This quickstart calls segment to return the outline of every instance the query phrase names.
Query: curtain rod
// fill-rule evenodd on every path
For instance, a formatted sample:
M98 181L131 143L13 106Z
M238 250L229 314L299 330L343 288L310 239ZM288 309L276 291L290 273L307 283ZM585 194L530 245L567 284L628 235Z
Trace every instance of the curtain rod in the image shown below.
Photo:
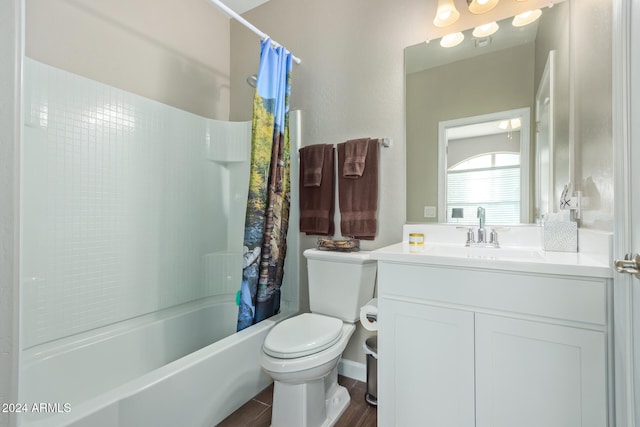
M208 0L212 3L227 14L242 24L256 34L263 40L270 37L238 14L219 0ZM302 63L299 58L292 54L292 59L298 64ZM276 47L283 46L278 43L272 40L271 39L272 46Z

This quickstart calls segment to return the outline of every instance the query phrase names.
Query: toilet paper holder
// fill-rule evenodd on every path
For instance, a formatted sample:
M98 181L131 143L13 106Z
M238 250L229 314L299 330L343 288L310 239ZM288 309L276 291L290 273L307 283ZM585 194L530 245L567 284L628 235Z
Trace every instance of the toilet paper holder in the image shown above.
M368 302L360 308L360 321L363 326L366 330L373 331L377 331L378 327L377 322L378 312L377 301L376 297Z

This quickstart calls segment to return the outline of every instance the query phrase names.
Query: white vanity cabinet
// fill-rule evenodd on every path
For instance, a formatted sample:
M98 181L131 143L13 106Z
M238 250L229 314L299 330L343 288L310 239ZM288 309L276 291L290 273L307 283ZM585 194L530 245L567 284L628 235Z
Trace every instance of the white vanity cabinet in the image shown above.
M378 370L379 426L473 426L475 417L474 408L474 313L470 312L393 299L385 299L384 305L387 321L384 327L381 319L379 325L379 353Z
M603 332L526 320L477 313L475 319L476 373L476 427L537 426L577 427L582 426L607 426L605 336Z
M379 307L378 356L378 414L380 427L432 426L489 427L602 427L608 425L607 370L610 283L607 278L583 277L397 262L378 258L378 303Z

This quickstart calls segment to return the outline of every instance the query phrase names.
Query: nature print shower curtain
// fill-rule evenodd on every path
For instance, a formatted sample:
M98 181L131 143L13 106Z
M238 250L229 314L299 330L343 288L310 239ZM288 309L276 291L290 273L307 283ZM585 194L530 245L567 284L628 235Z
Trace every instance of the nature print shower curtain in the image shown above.
M270 38L261 42L260 64L253 106L251 162L249 190L245 223L243 273L237 329L238 331L280 312L280 287L282 282L286 249L290 199L289 97L292 62L292 55L282 47L272 47Z

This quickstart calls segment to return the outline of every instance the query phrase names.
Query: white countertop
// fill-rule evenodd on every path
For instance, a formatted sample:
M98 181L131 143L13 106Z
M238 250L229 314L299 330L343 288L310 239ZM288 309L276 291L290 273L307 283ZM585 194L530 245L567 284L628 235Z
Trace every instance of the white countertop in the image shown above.
M400 243L381 248L372 252L371 257L377 260L397 263L418 264L452 267L473 268L549 274L609 278L613 278L613 269L604 259L595 257L585 253L548 252L532 247L470 248L465 248L463 244L430 243L426 242L423 249L417 250L405 241Z

